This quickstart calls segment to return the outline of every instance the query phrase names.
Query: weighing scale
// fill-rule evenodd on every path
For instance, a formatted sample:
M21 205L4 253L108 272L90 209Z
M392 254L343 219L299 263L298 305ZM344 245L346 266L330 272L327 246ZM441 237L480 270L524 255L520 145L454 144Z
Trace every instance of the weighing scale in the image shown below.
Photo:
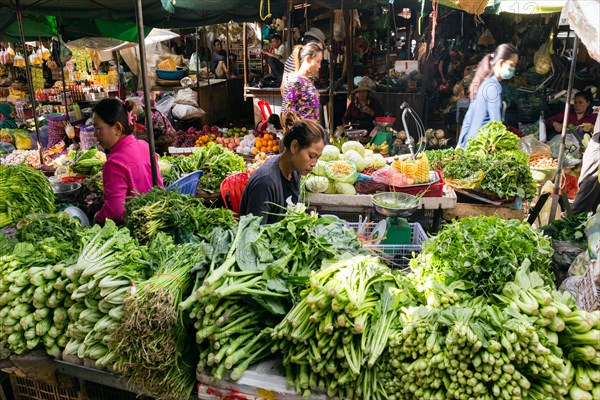
M389 148L391 148L393 143L393 136L394 132L392 127L396 119L392 117L375 117L375 123L377 131L374 135L370 141L370 144L373 144L377 146L381 146L384 142L388 143Z
M419 205L419 198L412 195L399 192L383 192L372 196L373 205L376 211L380 214L386 216L385 224L381 223L376 226L374 234L380 237L386 237L380 243L384 245L412 244L412 229L406 218L412 215L417 209ZM400 208L396 208L388 205L384 207L384 203L390 204L395 203L406 205L406 207Z

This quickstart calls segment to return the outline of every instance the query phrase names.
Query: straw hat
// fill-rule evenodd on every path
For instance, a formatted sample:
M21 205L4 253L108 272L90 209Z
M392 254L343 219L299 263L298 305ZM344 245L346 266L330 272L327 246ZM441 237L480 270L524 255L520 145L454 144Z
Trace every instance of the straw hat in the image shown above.
M353 94L359 91L364 90L368 91L372 93L374 92L372 82L369 78L365 78L359 82L356 88L352 91Z

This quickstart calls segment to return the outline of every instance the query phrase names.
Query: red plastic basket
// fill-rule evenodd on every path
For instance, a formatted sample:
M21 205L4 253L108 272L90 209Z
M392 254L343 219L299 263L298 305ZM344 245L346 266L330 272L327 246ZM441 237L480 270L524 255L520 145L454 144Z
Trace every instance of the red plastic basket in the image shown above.
M439 181L428 186L423 185L419 186L407 187L390 187L390 191L393 191L405 193L417 196L423 194L423 197L443 197L443 188L445 183L442 172L436 169L435 171L439 178Z

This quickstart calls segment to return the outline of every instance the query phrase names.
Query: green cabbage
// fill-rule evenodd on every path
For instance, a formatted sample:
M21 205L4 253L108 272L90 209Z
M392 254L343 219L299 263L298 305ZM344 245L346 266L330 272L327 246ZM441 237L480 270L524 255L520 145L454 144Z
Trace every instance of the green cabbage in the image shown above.
M342 151L343 153L347 153L348 151L353 150L359 153L360 156L363 157L365 153L365 149L363 145L360 142L356 141L347 141L349 142L345 142L342 146Z
M336 194L335 181L328 179L328 185L327 190L323 193L326 194Z
M316 164L312 171L312 174L318 176L326 176L325 167L326 165L326 161L324 161L321 159L319 159Z
M330 145L326 145L324 149L320 158L320 160L326 161L330 161L337 160L340 158L340 152L338 148L334 146Z
M321 193L327 190L329 186L329 182L328 178L322 176L310 175L305 182L305 186L308 191L314 193Z
M356 181L357 175L357 168L354 163L343 160L338 160L327 163L325 169L327 177L337 182L340 182L352 184ZM344 174L335 168L341 165L347 165L349 172L346 174Z
M347 183L339 182L335 182L334 184L336 193L340 194L349 195L354 195L356 194L356 190L354 186L354 185Z
M381 154L377 153L373 155L374 164L374 168L383 168L386 164L386 162L384 158Z
M362 156L356 151L354 150L348 150L346 153L345 151L341 157L341 158L346 161L353 163L356 167L358 172L362 172L364 169L364 164Z

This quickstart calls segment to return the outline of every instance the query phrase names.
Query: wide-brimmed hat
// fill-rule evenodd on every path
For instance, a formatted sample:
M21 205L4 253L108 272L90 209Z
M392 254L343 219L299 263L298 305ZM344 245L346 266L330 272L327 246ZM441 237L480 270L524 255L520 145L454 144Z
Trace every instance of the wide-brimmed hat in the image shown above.
M314 28L311 28L306 32L304 36L307 37L311 37L315 38L319 40L323 43L325 42L325 36L323 32L320 29L316 28L312 27Z
M353 91L352 93L355 93L359 91L366 90L364 91L374 92L371 82L368 80L363 79L363 80L360 81L357 86Z

